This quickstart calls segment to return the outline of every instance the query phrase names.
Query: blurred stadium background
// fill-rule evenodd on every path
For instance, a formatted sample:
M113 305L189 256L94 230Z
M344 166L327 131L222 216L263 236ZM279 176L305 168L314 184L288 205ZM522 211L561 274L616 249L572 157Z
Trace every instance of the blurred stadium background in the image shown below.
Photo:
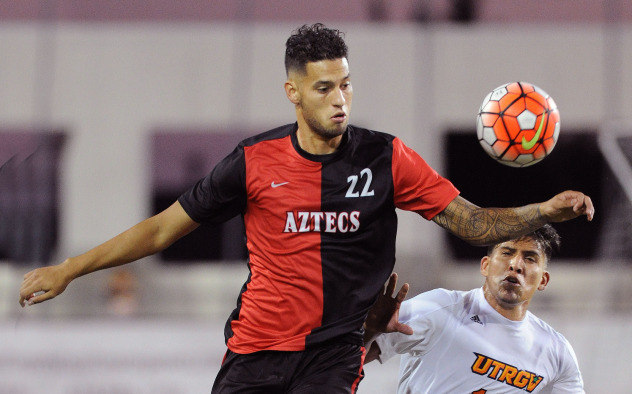
M537 295L531 309L564 334L575 348L589 393L628 393L632 384L632 159L632 2L621 0L500 0L200 1L149 0L143 1L1 0L0 11L0 393L208 393L224 353L223 326L247 275L239 219L218 228L201 228L165 252L116 270L99 272L72 283L63 295L47 304L21 309L17 302L22 274L35 267L56 263L99 244L169 204L244 137L294 120L294 113L282 90L284 40L300 24L320 21L346 32L355 94L351 122L398 135L459 187L467 199L482 205L510 206L545 199L568 187L584 191L594 198L598 215L593 223L578 221L556 226L563 236L563 250L551 266L552 282L545 292ZM551 94L560 108L562 127L559 143L550 158L528 169L506 169L485 156L475 139L475 115L484 96L495 87L513 80L531 81ZM413 214L400 213L396 272L412 285L412 294L436 287L468 289L481 284L477 261L485 250L470 247ZM368 364L360 394L395 392L398 365L396 359L384 365Z

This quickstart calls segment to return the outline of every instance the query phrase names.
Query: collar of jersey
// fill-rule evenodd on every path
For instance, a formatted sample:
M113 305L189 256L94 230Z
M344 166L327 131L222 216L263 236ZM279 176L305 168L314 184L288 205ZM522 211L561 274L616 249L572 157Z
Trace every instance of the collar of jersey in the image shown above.
M347 129L343 135L341 142L337 150L333 153L320 155L312 154L306 151L301 148L298 142L297 133L298 127L298 123L295 123L293 129L291 133L291 138L292 144L297 153L304 158L311 161L322 163L327 163L335 160L343 154L348 149L350 136L352 132L352 127L348 125Z

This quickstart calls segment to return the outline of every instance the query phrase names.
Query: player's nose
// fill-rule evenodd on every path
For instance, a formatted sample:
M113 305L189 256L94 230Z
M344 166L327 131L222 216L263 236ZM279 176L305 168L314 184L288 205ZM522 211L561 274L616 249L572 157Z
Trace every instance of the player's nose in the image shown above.
M510 260L509 265L509 270L521 274L523 271L524 264L524 260L519 256L517 256Z
M334 106L341 107L346 104L346 99L344 94L340 88L336 88L332 94L332 103Z

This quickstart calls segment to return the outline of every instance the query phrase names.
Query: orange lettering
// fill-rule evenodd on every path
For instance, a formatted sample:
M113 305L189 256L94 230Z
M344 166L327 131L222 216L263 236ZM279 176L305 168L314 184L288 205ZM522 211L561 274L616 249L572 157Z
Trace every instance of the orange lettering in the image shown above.
M531 378L528 383L526 390L529 392L531 392L541 383L543 379L542 376L537 376L534 374L532 374Z
M529 372L520 370L517 374L513 382L513 386L520 388L525 388L529 381L530 381L533 374Z
M493 379L496 379L497 375L498 375L499 371L505 367L505 364L501 362L494 360L493 359L492 366L493 364L493 368L492 370L488 376Z
M471 368L473 372L478 374L483 375L487 373L490 367L492 360L487 357L486 356L475 353L477 357L476 361L474 363Z
M518 372L517 368L514 367L510 365L506 365L505 369L501 375L498 379L498 381L503 382L505 382L510 385L513 385L513 380L515 376L516 376Z

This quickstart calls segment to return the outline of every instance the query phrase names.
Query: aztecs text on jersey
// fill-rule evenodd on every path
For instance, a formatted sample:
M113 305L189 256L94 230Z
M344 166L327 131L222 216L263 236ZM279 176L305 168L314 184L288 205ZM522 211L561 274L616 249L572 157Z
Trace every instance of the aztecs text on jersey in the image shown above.
M362 325L367 313L394 266L397 223L395 208L416 211L428 220L444 209L459 194L454 186L425 163L422 158L392 135L349 126L337 151L328 155L313 155L301 150L296 137L297 124L289 124L244 140L204 178L178 199L192 220L217 224L241 213L245 224L250 274L241 291L236 308L229 318L225 330L227 345L234 353L248 353L261 350L301 350L308 346L344 336L360 343Z

